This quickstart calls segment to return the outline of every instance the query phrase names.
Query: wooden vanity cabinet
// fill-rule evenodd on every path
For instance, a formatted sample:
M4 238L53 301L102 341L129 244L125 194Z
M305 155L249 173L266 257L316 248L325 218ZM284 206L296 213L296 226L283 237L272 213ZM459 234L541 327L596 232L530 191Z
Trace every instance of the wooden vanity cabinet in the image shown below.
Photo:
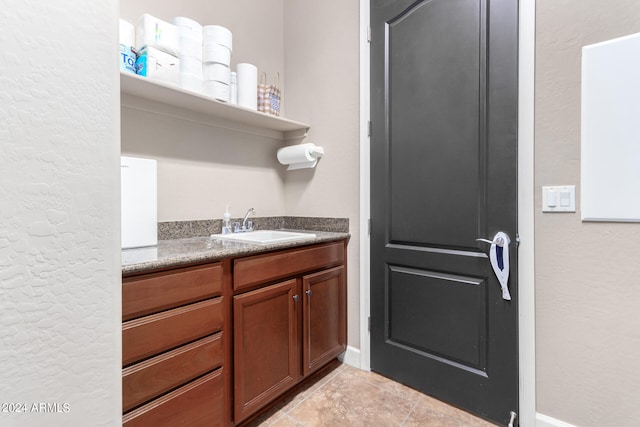
M124 277L122 341L123 353L123 427L149 426L158 427L189 426L226 427L243 423L308 376L346 350L346 240L312 245L221 261L203 265Z
M345 266L339 266L316 273L303 276L302 281L303 296L302 351L302 373L305 377L322 367L346 350L347 332L346 309L346 287Z
M226 326L229 309L225 307L223 291L225 280L230 284L230 276L224 274L223 263L214 263L201 266L175 269L163 272L123 278L123 317L122 336L123 358L123 426L129 427L142 426L227 426L231 423L230 402L225 399L225 389L230 389L230 379L227 374L225 340Z
M237 424L247 419L309 375L327 364L346 349L346 240L335 243L331 243L243 258L234 260L234 315L234 419Z

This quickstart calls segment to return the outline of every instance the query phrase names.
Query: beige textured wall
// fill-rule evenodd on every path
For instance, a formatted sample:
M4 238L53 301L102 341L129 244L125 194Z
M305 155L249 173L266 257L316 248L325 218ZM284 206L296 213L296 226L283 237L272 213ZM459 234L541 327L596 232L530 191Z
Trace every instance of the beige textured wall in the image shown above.
M275 155L282 142L262 137L226 131L206 124L122 108L122 154L158 159L158 221L168 221L221 218L226 204L230 204L232 217L242 216L249 207L255 207L257 216L285 215L285 204L283 167L277 163ZM277 71L281 74L280 86L283 90L283 114L286 107L283 30L283 0L218 0L185 2L144 0L121 0L120 13L122 18L134 23L144 12L168 21L177 16L189 17L204 25L210 24L223 25L233 32L232 69L239 62L249 62L271 75Z
M284 0L285 26L285 70L287 77L287 104L290 111L295 111L296 118L311 125L311 130L305 140L324 147L326 154L320 161L315 169L290 172L285 175L286 210L288 215L349 217L351 237L348 253L348 269L349 345L359 348L359 183L359 0L336 0L311 2L295 0Z
M117 77L117 0L105 0L88 5L84 0L60 0L55 2L3 2L0 17L2 47L0 54L0 290L0 425L7 427L115 426L121 424L122 405L121 278L119 224L119 83ZM61 54L70 47L86 54L87 60L62 60Z
M637 426L640 419L640 372L637 361L640 350L640 263L637 258L640 245L640 224L582 223L579 212L566 214L541 213L541 186L576 184L579 204L580 176L580 105L581 47L590 44L640 31L640 2L633 0L602 1L598 0L537 0L536 43L535 155L536 205L535 229L536 237L536 306L537 412L580 426Z

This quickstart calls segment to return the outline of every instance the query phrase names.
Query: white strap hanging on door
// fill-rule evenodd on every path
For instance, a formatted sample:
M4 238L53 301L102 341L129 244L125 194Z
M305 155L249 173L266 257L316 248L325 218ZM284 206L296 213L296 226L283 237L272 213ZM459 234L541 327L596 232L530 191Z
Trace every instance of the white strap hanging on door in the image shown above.
M509 270L509 248L510 240L507 234L503 232L499 232L494 236L493 240L481 239L475 239L478 241L483 241L491 244L489 252L489 258L495 274L498 279L502 289L502 296L504 300L511 300L510 292L508 288Z

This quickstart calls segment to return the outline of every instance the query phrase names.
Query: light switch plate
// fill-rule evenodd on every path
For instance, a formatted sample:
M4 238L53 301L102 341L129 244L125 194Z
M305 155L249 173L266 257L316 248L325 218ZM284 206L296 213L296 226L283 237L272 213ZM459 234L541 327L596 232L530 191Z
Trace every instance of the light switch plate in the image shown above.
M575 212L576 208L575 186L542 186L542 212Z

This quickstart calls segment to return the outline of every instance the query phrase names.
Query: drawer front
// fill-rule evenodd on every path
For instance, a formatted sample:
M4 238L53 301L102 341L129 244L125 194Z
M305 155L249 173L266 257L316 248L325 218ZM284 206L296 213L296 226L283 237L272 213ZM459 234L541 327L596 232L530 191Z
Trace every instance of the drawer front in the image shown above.
M234 260L234 290L239 290L251 287L260 283L280 279L316 269L336 266L345 263L345 251L343 241L326 245L316 246L242 258Z
M221 366L223 358L222 333L217 334L189 344L127 368L123 369L123 408L125 412L179 386Z
M123 416L123 427L173 427L177 426L202 427L215 427L224 425L224 408L222 368L209 374L135 410Z
M224 325L222 297L220 297L144 317L123 323L122 340L124 366L158 354L165 351L214 333L220 331Z
M122 290L123 320L127 320L187 304L193 302L221 295L223 277L222 264L218 264L179 269L173 271L123 279Z

